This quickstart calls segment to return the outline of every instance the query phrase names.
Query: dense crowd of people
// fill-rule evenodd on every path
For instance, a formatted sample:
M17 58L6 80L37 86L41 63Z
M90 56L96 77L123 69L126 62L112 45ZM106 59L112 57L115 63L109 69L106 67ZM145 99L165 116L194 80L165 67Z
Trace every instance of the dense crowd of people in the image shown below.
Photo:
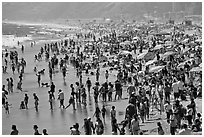
M112 23L99 24L95 23L85 27L90 31L83 33L76 33L75 37L45 44L34 58L34 62L41 62L45 61L49 66L41 71L36 67L34 68L37 78L38 87L46 86L49 90L48 92L50 108L53 111L53 104L55 100L59 100L59 105L60 109L68 109L72 104L73 110L77 110L76 104L79 103L86 106L88 96L93 96L96 108L94 115L96 122L94 123L91 117L85 118L83 123L77 123L70 127L70 135L81 135L80 127L82 125L85 135L90 135L95 134L100 135L104 134L104 126L105 116L108 114L106 108L106 102L121 100L124 96L125 91L128 95L128 105L125 110L124 121L117 121L116 113L117 108L113 105L110 112L112 135L123 135L128 134L135 135L144 134L140 127L140 123L144 123L150 119L150 114L154 109L162 115L164 111L166 114L166 122L169 124L170 134L189 135L202 130L202 114L196 110L196 106L195 99L202 98L202 40L201 36L202 28L198 26L187 26L183 23L177 24L148 24L124 23L118 24L111 22ZM11 51L3 55L4 62L3 73L8 73L8 68L10 68L13 74L19 73L19 81L17 85L17 89L22 91L23 78L25 74L26 61L23 57L19 62L17 51ZM67 106L63 103L66 98L62 89L56 89L53 80L53 75L61 71L64 82L69 74L68 66L72 66L75 68L78 81L70 85L70 94L69 103ZM15 91L12 77L6 79L7 84L2 86L2 104L7 114L9 114L9 104L7 98ZM152 129L149 133L156 132L160 135L166 134L161 123L157 122L157 128ZM20 109L28 109L29 98L26 93L24 99L20 104ZM48 70L50 82L44 84L40 79L45 73L45 69ZM39 99L37 94L33 92L34 106L38 112ZM17 126L13 124L11 134L18 134ZM34 134L39 136L38 126L34 125ZM186 106L182 104L183 101L188 102L191 101ZM111 75L116 75L116 79L112 80ZM95 81L91 81L91 76L95 76ZM47 135L47 130L43 129L43 134ZM103 103L103 107L99 108L99 103ZM105 69L105 74L101 73L102 69ZM20 49L24 53L24 46ZM86 81L81 80L85 77Z

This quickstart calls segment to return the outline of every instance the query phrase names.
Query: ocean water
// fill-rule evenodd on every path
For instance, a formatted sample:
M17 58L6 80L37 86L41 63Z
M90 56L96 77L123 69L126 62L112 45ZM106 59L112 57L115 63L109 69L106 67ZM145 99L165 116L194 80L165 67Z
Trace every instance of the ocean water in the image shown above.
M20 25L14 24L5 23L2 23L2 35L15 35L17 37L26 37L28 35L32 35L34 34L32 33L40 30L40 27L38 26Z
M18 41L22 44L27 41L29 42L34 41L39 42L37 41L48 40L52 40L61 39L64 35L65 34L58 35L61 33L59 29L49 28L45 28L45 26L35 25L23 25L7 23L2 23L2 46L7 47L18 47L17 45Z

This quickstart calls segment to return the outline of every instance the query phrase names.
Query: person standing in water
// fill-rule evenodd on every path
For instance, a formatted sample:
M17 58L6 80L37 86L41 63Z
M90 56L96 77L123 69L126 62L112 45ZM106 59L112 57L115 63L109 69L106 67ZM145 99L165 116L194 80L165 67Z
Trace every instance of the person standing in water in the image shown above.
M41 80L41 74L37 73L39 74L36 74L36 75L38 79L37 81L40 88Z
M27 108L28 110L28 100L29 98L27 94L25 94L24 101L26 110Z
M34 103L35 107L37 113L38 111L39 99L36 94L37 93L33 93L34 101Z

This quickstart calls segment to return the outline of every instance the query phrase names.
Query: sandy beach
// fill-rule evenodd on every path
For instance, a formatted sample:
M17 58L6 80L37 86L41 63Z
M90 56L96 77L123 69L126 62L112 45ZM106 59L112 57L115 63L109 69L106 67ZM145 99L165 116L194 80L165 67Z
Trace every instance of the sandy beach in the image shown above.
M82 126L83 119L87 117L92 117L94 113L95 107L94 101L92 97L87 97L88 103L86 108L82 105L77 105L77 111L73 111L71 107L67 110L63 110L59 109L59 101L55 100L54 106L54 110L52 111L49 110L48 96L48 92L49 88L44 87L39 89L37 82L37 78L33 69L36 65L39 71L40 70L47 67L48 63L44 61L40 62L34 62L34 55L38 53L41 47L44 46L44 42L49 42L44 40L43 42L37 43L37 45L32 48L28 45L30 44L25 45L25 52L23 55L20 50L21 49L17 49L20 57L24 57L27 63L27 66L25 70L25 75L23 79L23 92L17 90L14 86L14 93L10 96L8 96L9 103L12 104L10 111L10 115L5 114L4 109L2 112L2 123L4 123L2 127L2 134L7 136L10 132L10 125L14 124L18 125L18 129L20 129L20 134L32 134L33 132L32 126L36 123L39 127L40 132L44 128L48 129L49 134L56 135L63 135L70 134L69 129L74 123L78 122ZM69 85L79 80L76 76L76 72L72 65L68 65L68 76L65 83L63 82L62 73L55 73L53 82L54 82L56 86L56 90L60 89L64 90L65 96L65 105L68 105L68 100L70 96L70 89ZM166 134L170 134L169 127L166 121L164 112L161 116L155 108L150 116L152 119L140 125L142 130L150 130L154 127L159 120L162 124ZM124 119L125 110L124 109L127 105L127 100L128 96L126 92L123 93L123 99L115 102L107 102L107 111L110 111L112 105L116 105L118 123ZM19 110L20 101L22 101L25 93L27 93L29 97L29 110ZM2 84L6 84L5 78L9 77L13 77L14 81L14 85L16 85L18 80L18 74L12 74L10 69L7 74L2 74ZM108 115L106 119L105 130L105 135L110 135L111 133L110 116ZM33 93L37 93L39 100L39 112L36 113L34 107ZM196 99L197 108L198 112L202 112L202 99ZM48 71L47 69L44 76L42 76L42 82L49 82ZM100 82L104 82L105 76L104 78L105 69L102 68L101 71L102 74L100 78ZM110 81L114 82L116 76L112 73L110 76ZM189 103L189 97L187 101L183 101L182 104L185 105ZM95 76L90 76L91 81L95 81ZM83 135L84 133L82 127L79 127ZM86 77L83 77L83 82L86 82ZM102 103L99 103L100 108L102 107ZM126 87L124 87L123 91L126 91ZM57 96L57 91L56 91L55 96ZM96 118L93 118L94 123ZM151 134L146 132L145 134ZM153 132L152 134L157 134Z

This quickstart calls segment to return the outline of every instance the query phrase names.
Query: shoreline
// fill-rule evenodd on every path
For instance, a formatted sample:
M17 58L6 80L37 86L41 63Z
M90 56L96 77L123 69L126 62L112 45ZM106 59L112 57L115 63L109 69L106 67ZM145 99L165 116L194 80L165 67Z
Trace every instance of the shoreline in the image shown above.
M55 23L51 23L45 22L41 23L35 22L37 23L32 22L18 21L2 21L2 23L19 25L19 26L23 25L24 26L38 26L42 28L42 30L38 29L40 30L36 31L36 35L37 34L40 36L29 35L20 37L16 37L15 34L7 35L2 35L2 49L16 48L20 48L18 45L18 40L20 43L20 45L24 44L28 42L33 42L31 41L39 42L56 41L57 41L71 37L73 37L73 34L81 31L81 28L78 26L71 26L64 24ZM65 33L69 34L65 38L64 35L59 33L63 32L61 33ZM51 32L53 36L51 38L50 36ZM58 33L61 35L55 34L54 36L54 33Z
M73 26L66 24L57 23L45 22L35 22L21 21L2 21L2 23L12 24L30 26L40 26L50 28L48 27L58 28L71 29L69 28L78 29L82 28L77 25Z

